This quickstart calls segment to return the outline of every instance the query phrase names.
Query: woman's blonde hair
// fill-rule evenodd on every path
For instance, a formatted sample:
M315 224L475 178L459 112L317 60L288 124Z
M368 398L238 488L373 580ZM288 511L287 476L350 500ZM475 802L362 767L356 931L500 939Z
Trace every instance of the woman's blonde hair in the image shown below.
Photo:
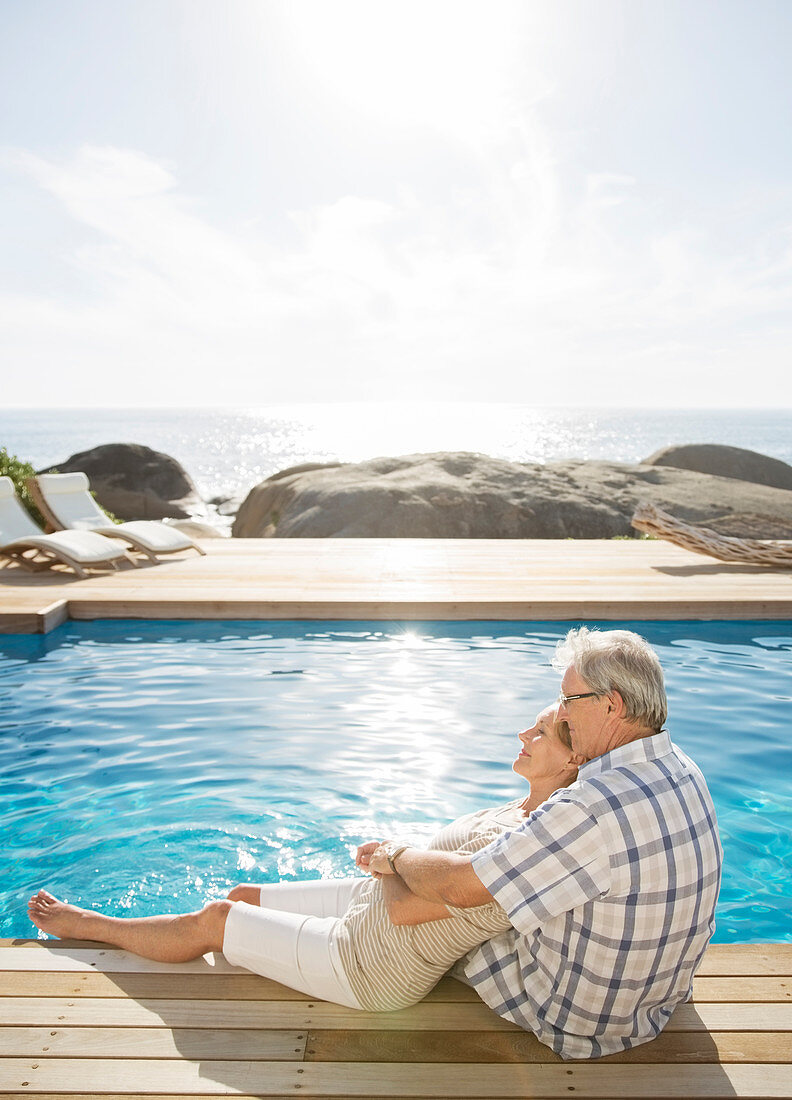
M554 731L565 746L574 752L573 748L569 726L566 720L555 718L553 724ZM576 765L570 771L570 777L564 786L568 786L576 781L578 773L578 766Z

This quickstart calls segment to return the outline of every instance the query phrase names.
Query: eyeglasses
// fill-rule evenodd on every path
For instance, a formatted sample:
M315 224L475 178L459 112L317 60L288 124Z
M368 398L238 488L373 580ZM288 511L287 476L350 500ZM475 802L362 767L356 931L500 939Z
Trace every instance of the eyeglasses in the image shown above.
M561 706L567 706L570 702L581 699L592 697L598 697L602 693L591 692L586 693L582 693L570 695L559 694L558 701Z

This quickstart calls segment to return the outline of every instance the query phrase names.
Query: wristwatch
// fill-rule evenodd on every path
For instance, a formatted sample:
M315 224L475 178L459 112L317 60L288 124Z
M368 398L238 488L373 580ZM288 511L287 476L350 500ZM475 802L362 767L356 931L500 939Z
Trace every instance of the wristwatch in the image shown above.
M405 850L411 846L406 844L398 845L390 844L386 849L386 856L391 870L394 874L398 874L395 865L396 858Z

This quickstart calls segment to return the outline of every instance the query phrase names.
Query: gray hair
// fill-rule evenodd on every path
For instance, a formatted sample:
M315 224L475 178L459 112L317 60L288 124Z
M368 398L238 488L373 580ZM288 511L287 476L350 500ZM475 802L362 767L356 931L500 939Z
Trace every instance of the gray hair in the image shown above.
M606 695L615 690L621 695L625 705L627 719L659 732L667 717L667 702L662 669L657 655L644 638L633 632L624 630L593 630L583 627L570 630L564 639L558 643L552 661L553 666L558 672L573 667L591 689L598 694Z

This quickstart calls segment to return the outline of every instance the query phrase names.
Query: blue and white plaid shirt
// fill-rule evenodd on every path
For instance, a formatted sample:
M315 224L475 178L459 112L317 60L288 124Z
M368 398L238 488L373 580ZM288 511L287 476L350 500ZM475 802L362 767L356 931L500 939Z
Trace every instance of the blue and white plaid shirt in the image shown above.
M560 789L515 830L507 833L472 858L476 874L506 911L516 931L506 932L481 945L462 960L462 972L485 1002L499 1014L530 1031L564 1058L593 1058L625 1049L654 1038L664 1027L676 1006L690 997L693 975L711 938L721 873L722 853L713 805L701 771L663 732L616 749L585 764L573 786Z

